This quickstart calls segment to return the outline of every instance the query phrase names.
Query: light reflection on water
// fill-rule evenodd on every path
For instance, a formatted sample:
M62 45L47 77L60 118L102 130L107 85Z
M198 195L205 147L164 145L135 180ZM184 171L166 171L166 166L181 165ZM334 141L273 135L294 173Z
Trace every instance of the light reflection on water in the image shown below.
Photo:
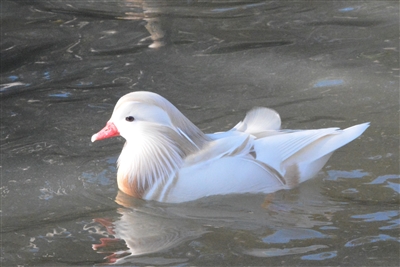
M390 1L351 2L213 1L86 1L3 1L0 90L2 107L1 120L1 198L2 240L1 261L5 266L24 265L100 265L106 263L137 265L238 265L253 266L276 265L362 265L399 266L399 191L398 46L398 4ZM268 106L278 110L286 128L317 128L333 126L344 127L370 120L372 125L362 137L337 152L315 179L293 190L278 192L270 196L250 195L206 198L195 202L173 205L133 200L117 193L115 162L123 144L122 139L108 140L100 146L90 144L90 137L109 117L119 96L134 90L154 90L169 99L203 130L209 132L230 129L252 106Z
M235 236L229 249L240 251L244 254L259 257L273 257L297 254L301 254L329 247L323 244L308 246L301 244L290 249L281 248L293 242L306 242L310 240L318 243L317 239L329 239L333 237L316 230L306 229L318 226L331 225L330 216L339 208L327 210L326 208L315 206L306 199L302 199L301 204L279 202L274 200L276 196L272 196L272 201L254 206L249 203L256 201L262 201L263 197L245 196L219 197L209 198L203 201L174 205L149 203L133 200L120 192L116 198L117 203L125 207L118 210L121 216L112 221L100 218L95 220L106 228L109 236L100 240L102 242L93 244L94 249L102 253L106 251L110 252L109 247L114 248L114 254L107 259L111 262L122 263L139 260L139 256L166 250L179 246L186 241L187 247L179 250L185 252L174 262L188 261L196 254L210 254L207 248L215 241L215 235L221 235L221 230ZM268 248L255 248L249 249L246 245L253 243L252 238L258 239L258 247L268 246ZM244 230L259 234L251 238L242 236ZM223 246L218 248L214 248L211 254L222 253L227 247ZM312 216L321 216L321 220L314 220ZM147 264L156 264L151 262L147 259ZM123 239L125 246L120 245ZM116 244L120 247L115 251ZM310 209L310 215L305 211ZM173 263L170 258L168 264ZM155 259L159 262L160 258Z

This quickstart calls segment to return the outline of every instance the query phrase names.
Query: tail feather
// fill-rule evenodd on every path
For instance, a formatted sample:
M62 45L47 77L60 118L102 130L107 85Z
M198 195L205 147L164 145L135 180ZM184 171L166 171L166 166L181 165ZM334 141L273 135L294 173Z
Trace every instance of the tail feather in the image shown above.
M284 166L288 166L294 163L305 162L312 162L326 155L334 152L334 151L352 141L358 137L369 127L369 123L364 123L347 128L343 130L338 130L334 133L323 136L314 141L308 145L302 148L288 158L283 161L282 164Z
M316 130L297 131L269 137L256 140L254 148L257 156L257 160L264 162L278 171L287 180L287 184L297 184L310 178L316 174L324 165L335 150L350 142L361 135L368 127L370 123L365 123L350 127L344 130L340 130L336 128L331 128Z

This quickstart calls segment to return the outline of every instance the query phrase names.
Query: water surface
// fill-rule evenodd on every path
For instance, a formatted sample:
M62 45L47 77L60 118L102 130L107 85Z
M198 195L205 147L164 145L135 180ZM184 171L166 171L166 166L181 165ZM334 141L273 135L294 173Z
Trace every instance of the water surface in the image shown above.
M217 265L274 266L399 266L399 61L399 6L397 1L163 1L151 0L14 1L6 0L1 2L1 203L2 237L1 260L4 266L46 265L50 266L120 264L141 266L147 265L213 266ZM360 138L337 151L317 177L295 189L268 195L215 196L192 202L172 205L131 199L118 192L116 184L116 161L124 141L118 138L92 144L89 137L105 125L118 98L135 90L148 90L164 95L206 133L230 129L254 106L265 106L276 109L281 115L284 128L303 129L337 126L342 128L368 121L372 125Z

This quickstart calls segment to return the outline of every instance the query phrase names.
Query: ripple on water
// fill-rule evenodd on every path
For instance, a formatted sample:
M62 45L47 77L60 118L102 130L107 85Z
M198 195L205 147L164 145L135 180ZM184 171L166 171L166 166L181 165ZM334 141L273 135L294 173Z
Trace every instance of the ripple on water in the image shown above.
M337 256L337 251L331 251L329 252L325 252L314 254L306 255L301 257L302 260L322 260L329 259L333 258Z
M311 245L313 246L301 247L297 247L281 249L277 248L263 249L252 249L244 251L244 255L245 254L258 257L269 257L284 256L289 255L306 253L312 251L318 250L319 249L326 248L329 246L323 245Z
M262 240L266 243L287 243L293 240L301 240L319 238L326 238L330 236L321 233L317 231L309 229L281 229L283 230L279 230L273 234L263 238Z
M345 247L354 247L363 245L367 244L372 243L383 241L393 241L400 242L400 240L399 239L388 235L382 234L375 236L367 236L354 239L350 241L345 244Z

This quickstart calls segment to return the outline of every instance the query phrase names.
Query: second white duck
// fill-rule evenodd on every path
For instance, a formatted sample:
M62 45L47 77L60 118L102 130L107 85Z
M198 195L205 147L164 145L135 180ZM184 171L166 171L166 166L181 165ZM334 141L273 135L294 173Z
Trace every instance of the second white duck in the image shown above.
M271 193L279 190L292 188L316 175L325 164L335 150L360 136L368 127L370 123L356 125L343 130L333 128L293 131L280 129L281 121L277 111L265 108L255 108L248 112L245 118L229 131L221 133L205 134L185 117L178 109L162 96L150 92L140 91L127 94L118 100L111 117L104 128L92 136L92 142L119 135L127 140L118 160L117 182L120 190L133 197L164 202L185 202L213 195L248 193Z

